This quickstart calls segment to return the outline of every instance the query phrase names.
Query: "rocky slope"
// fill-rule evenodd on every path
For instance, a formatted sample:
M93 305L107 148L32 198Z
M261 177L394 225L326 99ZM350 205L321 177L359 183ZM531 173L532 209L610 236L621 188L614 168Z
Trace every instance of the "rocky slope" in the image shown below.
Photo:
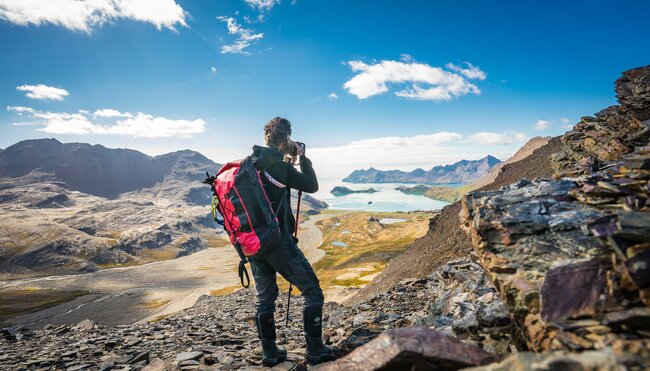
M113 327L100 326L89 321L83 321L77 325L46 326L41 330L7 329L0 340L0 368L22 367L67 369L73 366L99 370L109 366L119 369L128 366L140 370L146 363L165 364L167 368L195 369L200 366L212 366L216 369L236 369L261 365L261 355L254 322L254 288L219 297L203 296L193 307L155 322ZM337 351L340 356L344 355L388 329L422 325L431 326L446 334L459 337L497 354L508 354L512 345L512 324L495 289L478 264L470 259L462 259L451 262L424 279L409 281L353 308L331 303L325 305L326 343L337 344ZM301 297L292 299L290 327L284 327L286 295L278 300L276 320L280 342L289 350L289 362L283 366L287 369L303 364L304 345L301 316Z
M344 182L359 183L441 183L468 183L479 178L485 174L494 166L502 162L493 156L487 156L481 159L473 161L463 160L450 165L436 166L427 171L419 168L410 172L406 172L398 170L378 170L371 167L367 170L355 170L347 177L343 179Z

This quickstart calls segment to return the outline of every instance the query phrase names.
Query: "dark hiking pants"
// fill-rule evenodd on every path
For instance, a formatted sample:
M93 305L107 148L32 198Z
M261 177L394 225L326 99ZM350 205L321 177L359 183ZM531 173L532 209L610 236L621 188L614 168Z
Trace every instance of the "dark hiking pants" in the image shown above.
M276 281L276 272L299 289L304 299L304 307L323 307L324 297L318 279L310 264L291 236L285 236L280 244L263 254L249 258L252 272L258 293L257 314L275 313L275 302L278 296L278 287Z

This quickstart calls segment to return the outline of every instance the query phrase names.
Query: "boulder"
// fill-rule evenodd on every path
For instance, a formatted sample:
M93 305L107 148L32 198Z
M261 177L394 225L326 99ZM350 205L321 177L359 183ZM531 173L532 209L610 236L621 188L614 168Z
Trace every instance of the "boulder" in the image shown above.
M455 370L471 366L483 365L496 360L496 356L484 351L476 345L466 344L453 337L436 330L430 329L424 326L387 330L375 339L355 350L345 357L333 362L316 367L317 370L343 370L347 371L362 370Z

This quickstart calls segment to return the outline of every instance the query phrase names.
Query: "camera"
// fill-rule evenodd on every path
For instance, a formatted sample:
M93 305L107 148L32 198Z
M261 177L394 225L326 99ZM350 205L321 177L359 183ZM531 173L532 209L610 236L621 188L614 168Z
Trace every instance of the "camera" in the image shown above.
M289 156L296 158L304 155L306 146L304 143L295 141L294 142L293 140L289 142L290 147L288 153L289 151Z

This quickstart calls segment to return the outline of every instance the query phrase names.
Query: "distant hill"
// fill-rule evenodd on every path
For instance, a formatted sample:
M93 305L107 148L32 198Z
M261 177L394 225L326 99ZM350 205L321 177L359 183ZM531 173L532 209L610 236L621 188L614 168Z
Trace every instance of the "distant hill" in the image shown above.
M154 186L164 181L194 181L201 180L206 171L215 172L220 166L197 152L186 150L153 157L134 150L124 149L112 149L101 146L82 143L62 143L55 139L22 140L0 152L0 178L15 178L22 177L36 170L42 173L51 174L55 180L65 183L68 189L106 198L115 198L120 194Z
M449 183L469 183L488 173L491 168L502 162L498 159L489 155L479 160L462 160L450 165L436 166L427 171L420 168L414 170L410 172L406 172L399 170L378 170L372 167L367 170L355 170L347 177L342 180L346 182L357 183L434 183L442 184Z

